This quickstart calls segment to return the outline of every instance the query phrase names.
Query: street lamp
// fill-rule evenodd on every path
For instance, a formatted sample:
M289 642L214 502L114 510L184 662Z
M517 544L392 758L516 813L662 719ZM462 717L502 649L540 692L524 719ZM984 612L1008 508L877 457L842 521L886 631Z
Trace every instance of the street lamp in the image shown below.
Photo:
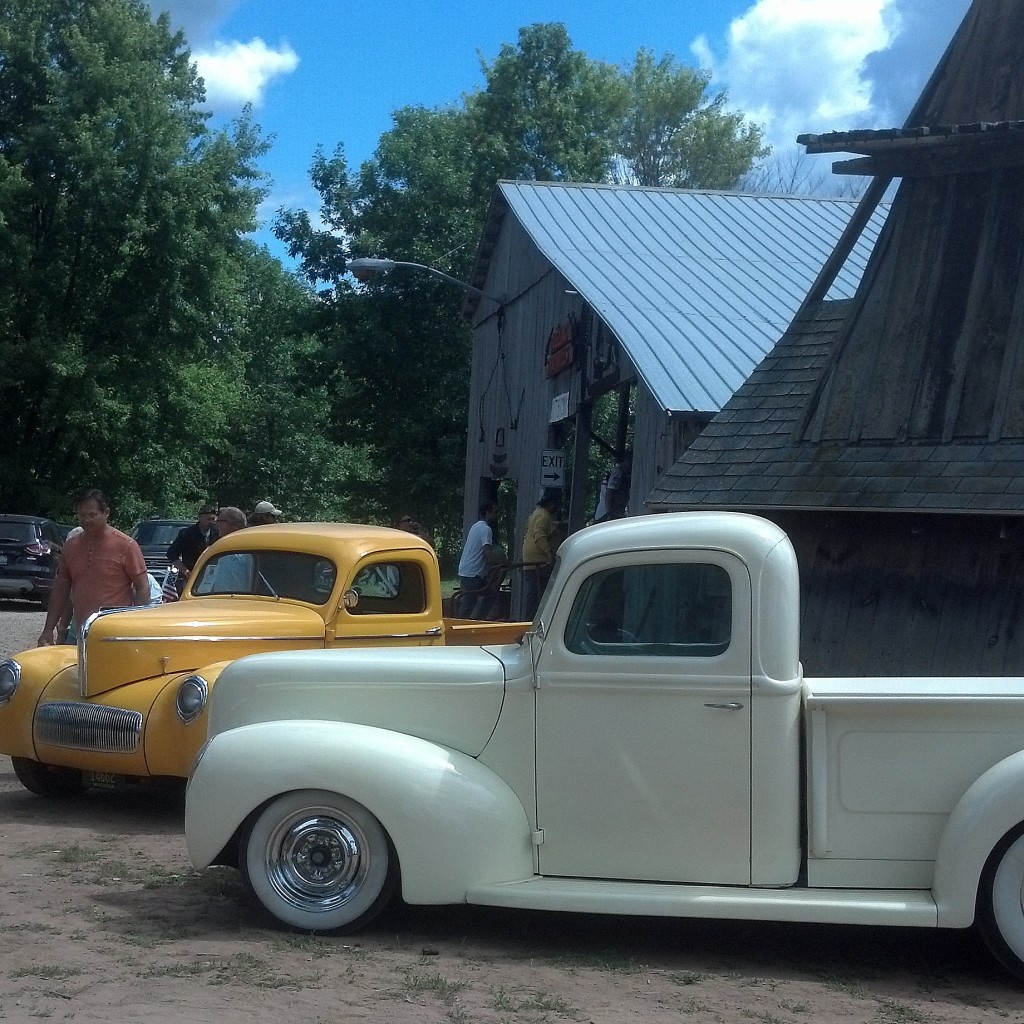
M502 305L504 300L491 295L438 269L418 263L377 258L358 258L348 261L347 268L359 282L364 283L374 279L377 274L389 272L400 267L414 268L432 274L458 286L471 294L488 299Z

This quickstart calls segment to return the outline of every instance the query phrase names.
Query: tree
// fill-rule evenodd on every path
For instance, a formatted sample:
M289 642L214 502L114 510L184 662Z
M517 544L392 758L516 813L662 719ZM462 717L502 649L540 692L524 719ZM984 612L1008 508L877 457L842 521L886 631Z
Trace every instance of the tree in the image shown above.
M68 493L85 484L101 485L128 515L162 495L167 505L195 496L203 487L202 466L223 444L221 438L236 406L234 384L242 361L231 328L232 304L247 254L240 235L253 227L261 193L255 161L266 147L247 116L228 132L210 133L197 106L204 93L182 36L171 34L166 15L154 21L142 0L0 0L0 406L5 440L0 465L7 507L54 512L68 509Z
M626 111L628 95L622 78L616 67L590 59L583 52L574 50L564 24L536 24L520 29L518 47L505 44L492 64L481 61L487 87L467 98L466 107L476 123L478 135L477 159L483 187L489 190L499 178L538 180L600 181L607 178L615 155L616 129Z
M723 91L709 99L707 93L711 78L708 72L680 65L668 54L656 62L651 51L640 49L626 78L629 89L629 104L617 139L620 164L619 180L632 184L686 188L733 189L754 162L767 154L759 128L746 122L742 114L725 110L727 96Z
M330 414L332 395L342 397L348 392L344 371L323 358L324 347L315 335L321 309L305 286L264 250L252 247L238 303L240 314L234 325L242 361L234 392L238 396L235 410L224 434L225 451L210 463L204 488L221 502L249 509L268 496L283 504L286 515L291 519L340 520L356 517L351 486L370 471L364 443L339 438Z

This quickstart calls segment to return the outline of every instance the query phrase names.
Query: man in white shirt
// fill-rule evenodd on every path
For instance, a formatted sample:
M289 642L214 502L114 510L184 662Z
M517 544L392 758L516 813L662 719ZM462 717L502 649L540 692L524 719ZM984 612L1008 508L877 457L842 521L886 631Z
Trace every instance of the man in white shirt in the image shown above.
M462 618L486 619L490 615L497 598L496 588L488 586L490 570L506 561L501 553L493 544L493 525L499 516L495 502L487 501L480 506L478 519L469 529L458 567L460 593L456 615Z

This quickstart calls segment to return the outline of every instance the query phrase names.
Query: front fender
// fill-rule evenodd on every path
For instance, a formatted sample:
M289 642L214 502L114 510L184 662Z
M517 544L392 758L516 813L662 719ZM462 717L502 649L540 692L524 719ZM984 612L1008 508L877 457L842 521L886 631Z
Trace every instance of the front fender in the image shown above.
M933 888L940 927L967 927L974 922L978 885L986 860L1001 838L1024 819L1024 751L1013 754L989 768L964 793L949 816L937 850Z
M0 753L18 757L35 758L33 735L33 718L38 701L51 682L62 673L67 673L68 685L77 689L77 652L75 647L67 645L56 645L27 650L11 657L21 667L21 676L17 689L10 701L0 707Z
M220 673L230 662L223 661L198 668L193 672L176 674L165 679L146 717L144 746L147 764L151 775L186 779L206 737L208 724L209 698L206 706L194 720L186 724L177 716L176 699L182 681L194 675L201 676L207 683L211 694Z
M190 858L199 869L210 865L231 842L250 813L281 793L310 788L331 790L360 802L378 818L393 842L401 866L402 894L407 903L462 903L469 887L528 878L534 873L530 826L526 811L510 787L493 772L469 756L419 738L371 726L319 721L276 721L245 726L216 735L203 752L190 779L186 800L185 831Z

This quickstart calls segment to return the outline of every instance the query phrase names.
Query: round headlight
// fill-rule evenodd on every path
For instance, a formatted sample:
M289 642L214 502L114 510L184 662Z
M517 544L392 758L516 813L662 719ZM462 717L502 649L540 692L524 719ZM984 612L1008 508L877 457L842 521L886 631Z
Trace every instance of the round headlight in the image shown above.
M192 675L183 680L178 689L175 702L177 714L183 723L188 724L198 717L205 707L208 696L208 685L205 679L198 675Z
M5 704L11 700L19 684L21 673L20 665L15 660L5 660L0 665L0 705Z

